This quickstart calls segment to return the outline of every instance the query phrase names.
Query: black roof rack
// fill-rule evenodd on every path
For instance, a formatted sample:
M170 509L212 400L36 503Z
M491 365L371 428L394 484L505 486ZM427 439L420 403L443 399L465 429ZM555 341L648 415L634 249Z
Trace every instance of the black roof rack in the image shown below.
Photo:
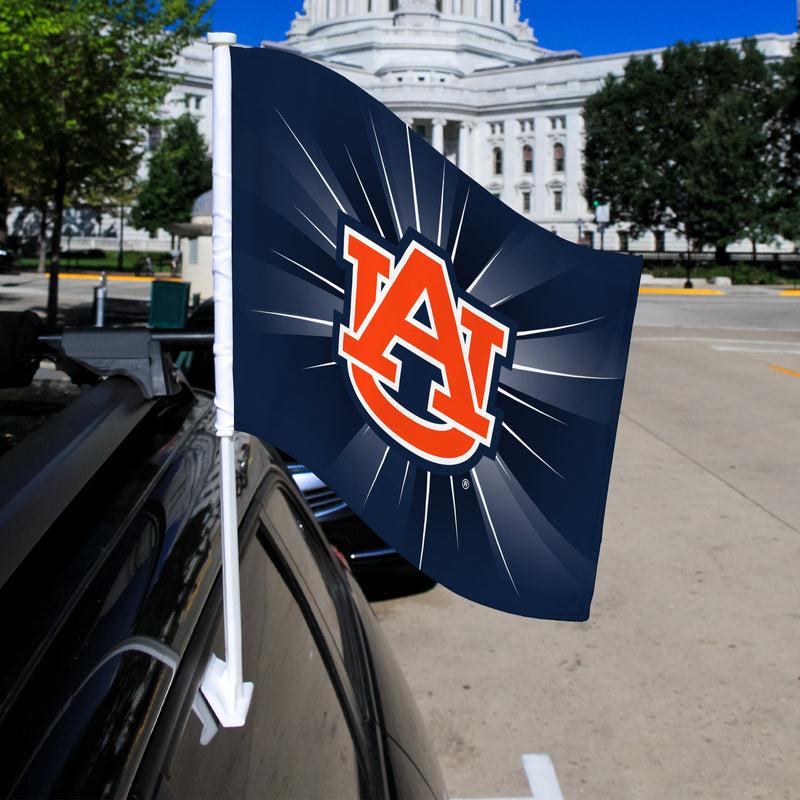
M177 395L181 388L177 370L165 348L193 349L210 345L214 336L204 333L155 331L145 328L105 328L67 329L60 335L39 335L42 328L37 316L29 312L4 312L0 314L0 387L20 387L30 384L41 359L48 356L75 381L98 384L20 442L0 460L0 585L4 584L70 502L160 398Z

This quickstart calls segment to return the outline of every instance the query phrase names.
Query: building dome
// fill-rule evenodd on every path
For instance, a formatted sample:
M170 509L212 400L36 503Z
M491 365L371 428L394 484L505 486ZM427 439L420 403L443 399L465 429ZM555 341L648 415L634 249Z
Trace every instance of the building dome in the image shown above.
M378 74L390 81L410 69L440 69L443 76L464 75L480 70L532 63L550 52L537 47L532 28L527 21L520 21L518 0L305 0L302 13L297 13L288 33L285 45L314 58Z
M199 196L195 201L192 208L191 214L193 222L197 218L203 218L202 221L206 221L205 218L211 218L213 214L213 191L209 190Z

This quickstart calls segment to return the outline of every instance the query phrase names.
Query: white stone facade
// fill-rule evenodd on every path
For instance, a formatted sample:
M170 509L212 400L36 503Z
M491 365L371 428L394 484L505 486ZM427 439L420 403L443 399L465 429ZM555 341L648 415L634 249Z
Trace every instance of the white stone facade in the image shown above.
M264 42L295 50L329 65L384 103L463 170L521 214L571 240L592 235L595 248L600 246L600 232L582 194L583 105L587 97L599 89L607 73L621 74L632 52L584 58L576 51L550 51L538 46L528 21L520 21L518 4L512 0L305 0L303 12L295 16L284 42ZM759 48L771 59L787 57L796 36L767 34L757 36ZM603 233L605 249L625 247L626 237L613 226ZM648 235L627 246L648 251L656 248L655 237ZM686 243L668 233L665 248L684 250ZM657 56L658 49L635 52Z
M607 73L621 74L631 55L660 54L657 49L583 58L576 50L554 51L539 47L528 20L521 21L516 0L305 0L303 9L290 24L285 41L263 44L288 48L325 63L373 95L478 182L524 216L574 242L583 236L600 248L601 234L582 193L584 130L582 112L585 99L600 88ZM211 142L211 48L203 39L184 49L173 71L182 78L165 99L164 117L175 117L187 111L197 119L201 133ZM652 234L628 242L623 227L610 226L602 235L604 249L686 250L686 241L668 233L662 246ZM787 57L797 36L768 33L756 36L759 47L770 61ZM156 240L125 226L125 248L168 249L170 236L162 231ZM114 241L74 236L70 246L115 248ZM774 249L793 250L792 243L782 242ZM750 249L750 243L744 242L734 249ZM148 145L157 145L157 130Z

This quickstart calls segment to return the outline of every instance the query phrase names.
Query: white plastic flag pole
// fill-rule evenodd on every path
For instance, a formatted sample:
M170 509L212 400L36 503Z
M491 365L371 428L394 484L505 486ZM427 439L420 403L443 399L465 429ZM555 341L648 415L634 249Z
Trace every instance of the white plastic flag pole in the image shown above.
M213 224L212 233L215 324L214 346L217 414L216 431L220 444L222 552L225 642L225 662L212 655L201 686L202 692L223 727L237 727L244 724L252 695L253 683L243 683L237 504L236 496L233 409L232 341L232 192L231 83L230 46L236 43L236 35L231 33L210 33L207 40L213 47L213 106L212 129L213 189Z

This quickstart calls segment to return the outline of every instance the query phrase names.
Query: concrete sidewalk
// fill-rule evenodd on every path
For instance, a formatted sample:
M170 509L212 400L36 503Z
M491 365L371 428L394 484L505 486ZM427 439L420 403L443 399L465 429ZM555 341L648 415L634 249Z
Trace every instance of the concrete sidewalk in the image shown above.
M522 619L479 607L439 587L424 595L375 605L429 725L450 792L457 797L530 797L530 788L519 759L524 753L547 753L552 759L564 799L660 800L754 798L787 800L800 797L800 492L797 487L800 422L800 350L787 346L781 355L748 347L715 350L714 339L671 336L671 329L635 329L613 470L595 596L589 622L563 623ZM776 339L798 344L798 334L775 334ZM777 358L786 372L772 370Z

